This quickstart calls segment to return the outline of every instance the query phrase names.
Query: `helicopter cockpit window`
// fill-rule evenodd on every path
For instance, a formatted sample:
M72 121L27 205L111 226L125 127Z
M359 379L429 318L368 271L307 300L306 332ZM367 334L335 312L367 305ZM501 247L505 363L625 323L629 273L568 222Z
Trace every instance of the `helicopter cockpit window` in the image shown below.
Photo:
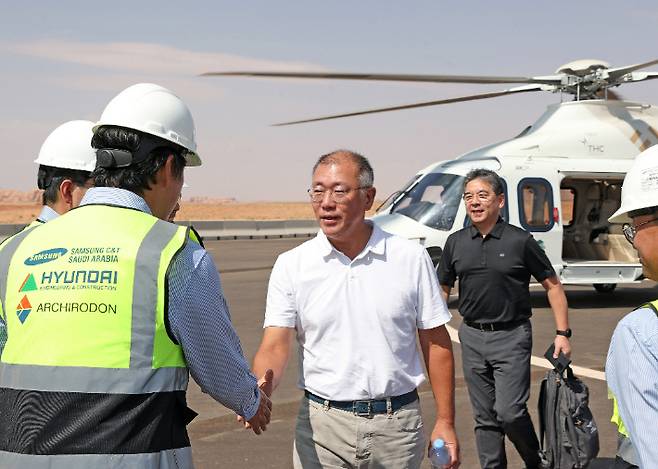
M549 231L553 226L553 197L552 188L550 184L547 180L539 178L527 178L520 181L518 188L518 202L520 210L519 216L522 227L529 231L539 231L537 232Z
M461 197L463 190L464 177L445 173L430 173L422 177L415 186L400 198L391 211L409 217L434 229L446 231L451 229L461 202Z
M376 212L384 211L398 199L400 195L404 194L410 190L410 189L420 177L422 174L417 174L409 181L404 185L403 189L396 191L387 197L381 205L377 207Z

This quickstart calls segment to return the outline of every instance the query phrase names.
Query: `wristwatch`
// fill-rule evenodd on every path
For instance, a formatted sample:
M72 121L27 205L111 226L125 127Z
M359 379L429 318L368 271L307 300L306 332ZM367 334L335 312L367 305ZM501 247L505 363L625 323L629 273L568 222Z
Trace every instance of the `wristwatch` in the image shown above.
M569 328L565 330L556 330L556 335L564 336L565 337L570 338L572 335L572 330L573 329Z

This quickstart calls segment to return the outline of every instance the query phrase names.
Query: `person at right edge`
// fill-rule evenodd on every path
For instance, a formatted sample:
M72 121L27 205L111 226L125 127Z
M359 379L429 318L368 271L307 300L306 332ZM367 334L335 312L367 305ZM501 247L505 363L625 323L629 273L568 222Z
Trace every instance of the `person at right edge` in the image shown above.
M184 181L184 167L202 164L196 149L194 122L187 106L173 92L154 84L136 84L123 91L108 104L95 127L91 145L97 149L97 163L92 175L96 186L87 191L79 207L44 224L23 231L3 243L0 249L0 333L5 325L7 340L0 358L0 467L19 469L188 469L193 467L191 448L186 426L195 414L186 407L186 390L190 373L203 391L247 420L256 434L263 432L270 420L271 403L248 366L230 318L216 268L209 254L198 244L188 240L188 230L166 221L178 200ZM260 384L268 386L267 369Z
M658 467L658 432L655 427L658 420L658 299L637 308L620 320L613 333L608 352L605 370L610 393L614 400L614 411L612 421L618 425L618 447L614 469L642 468L651 469ZM658 146L653 146L637 155L623 182L620 207L608 220L612 223L623 223L623 234L638 252L644 276L654 281L658 280L658 201Z
M532 345L531 310L529 284L531 274L544 287L556 321L555 358L561 352L570 357L571 349L569 339L571 332L568 325L567 300L562 286L547 256L531 234L504 221L499 214L505 203L504 187L501 179L495 172L485 169L475 169L466 174L463 198L471 225L450 235L446 242L438 271L440 285L447 303L454 281L459 279L459 312L464 318L459 330L462 353L463 370L475 419L475 436L480 464L483 469L506 469L505 435L513 443L528 469L542 468L539 444L526 404L530 394L530 361Z

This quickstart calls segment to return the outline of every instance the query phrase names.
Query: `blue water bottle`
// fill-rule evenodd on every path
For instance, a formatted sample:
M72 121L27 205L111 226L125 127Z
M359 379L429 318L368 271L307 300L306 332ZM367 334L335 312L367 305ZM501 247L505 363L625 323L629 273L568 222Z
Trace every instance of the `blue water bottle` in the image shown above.
M442 469L447 468L451 459L448 450L443 439L438 438L433 441L430 451L429 457L431 465L433 469Z

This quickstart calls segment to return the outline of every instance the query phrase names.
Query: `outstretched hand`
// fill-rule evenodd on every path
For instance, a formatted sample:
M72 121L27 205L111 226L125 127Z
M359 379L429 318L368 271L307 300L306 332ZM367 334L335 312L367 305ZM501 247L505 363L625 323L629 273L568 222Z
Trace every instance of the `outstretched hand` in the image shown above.
M270 423L272 405L271 401L267 395L261 390L259 390L260 394L260 400L258 409L255 415L245 423L245 428L251 428L258 436L262 432L266 431L266 425Z
M269 398L273 391L273 380L274 374L272 369L267 369L263 376L258 381L258 387L260 391L260 399L259 408L256 414L248 422L243 417L238 415L237 418L238 422L243 424L246 429L252 429L256 434L260 434L261 432L266 430L266 425L270 422L272 406L272 402Z

